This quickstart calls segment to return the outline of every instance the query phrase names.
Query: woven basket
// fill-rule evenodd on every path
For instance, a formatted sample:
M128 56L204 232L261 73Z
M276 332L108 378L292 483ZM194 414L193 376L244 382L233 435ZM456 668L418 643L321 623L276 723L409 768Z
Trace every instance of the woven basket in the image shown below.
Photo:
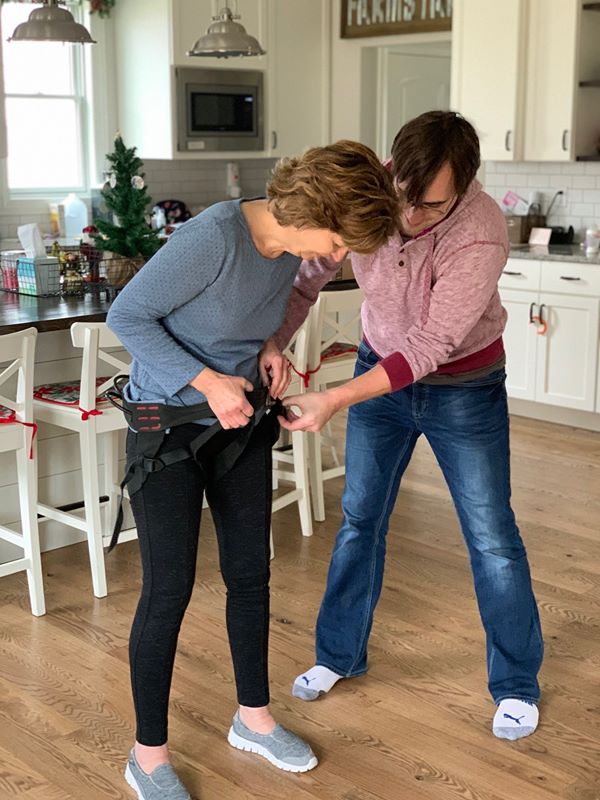
M107 280L110 285L116 288L120 288L127 284L143 266L145 262L143 256L127 257L115 255L113 257L105 260L105 265Z

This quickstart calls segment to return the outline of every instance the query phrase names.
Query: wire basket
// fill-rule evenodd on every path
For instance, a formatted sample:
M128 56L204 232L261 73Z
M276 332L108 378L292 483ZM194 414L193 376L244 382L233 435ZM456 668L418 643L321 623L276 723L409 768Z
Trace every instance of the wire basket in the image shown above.
M60 259L50 255L32 258L27 256L21 251L0 251L0 289L6 292L42 297L82 295L89 292L98 293L104 291L115 294L137 273L144 263L143 257L127 257L104 251L97 250L89 245L82 244L78 247L63 248Z

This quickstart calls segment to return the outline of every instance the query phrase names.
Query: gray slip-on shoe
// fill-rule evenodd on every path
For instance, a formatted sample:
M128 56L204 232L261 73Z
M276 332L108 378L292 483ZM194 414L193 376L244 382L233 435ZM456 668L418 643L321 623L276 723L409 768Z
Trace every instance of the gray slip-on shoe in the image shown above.
M190 794L178 777L173 767L169 764L160 765L153 770L151 774L145 773L141 768L135 756L134 750L132 748L125 772L125 777L130 787L137 793L139 800L191 800Z
M295 772L306 772L317 766L318 761L309 745L297 735L278 724L270 734L260 734L249 729L241 720L238 713L236 713L228 735L229 744L241 750L258 754L264 757L275 766L286 771Z

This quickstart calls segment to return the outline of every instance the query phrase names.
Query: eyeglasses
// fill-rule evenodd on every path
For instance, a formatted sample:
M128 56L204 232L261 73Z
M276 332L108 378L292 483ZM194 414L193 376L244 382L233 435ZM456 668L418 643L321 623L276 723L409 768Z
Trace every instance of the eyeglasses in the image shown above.
M433 218L442 218L450 211L457 199L457 195L455 194L442 204L431 204L426 202L417 204L411 204L407 199L404 206L404 210L411 209L422 212Z
M425 202L414 204L409 201L404 195L404 191L406 186L405 182L400 183L396 180L394 183L397 191L400 197L404 197L403 210L410 209L423 212L432 218L442 218L450 211L457 199L457 193L453 194L448 200L441 203L431 203Z

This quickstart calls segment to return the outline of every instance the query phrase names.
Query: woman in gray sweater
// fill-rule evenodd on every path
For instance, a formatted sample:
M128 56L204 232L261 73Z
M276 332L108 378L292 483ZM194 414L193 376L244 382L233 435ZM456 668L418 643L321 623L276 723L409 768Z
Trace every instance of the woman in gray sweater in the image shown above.
M226 616L239 705L227 738L232 746L262 755L279 768L300 773L318 764L309 745L274 721L268 708L269 546L271 498L271 448L277 433L272 414L264 414L258 424L248 394L269 381L271 398L281 398L289 382L287 364L277 349L262 347L283 322L287 303L301 260L326 255L341 261L347 248L364 253L375 252L395 230L398 214L396 194L389 175L371 150L357 143L345 141L279 162L267 187L267 199L231 201L214 205L184 225L121 292L109 312L108 323L134 358L126 395L129 401L188 406L206 401L222 429L195 457L182 460L147 475L131 499L138 532L143 571L143 585L130 640L130 666L137 725L136 742L129 758L125 776L141 800L186 800L190 796L170 765L167 743L168 701L179 629L193 589L202 501L206 494L217 532L221 572L227 589ZM254 426L242 453L224 475L214 473L218 454L250 423ZM199 435L197 421L170 428L157 456L186 447ZM138 455L141 435L132 430L128 436L128 462Z

